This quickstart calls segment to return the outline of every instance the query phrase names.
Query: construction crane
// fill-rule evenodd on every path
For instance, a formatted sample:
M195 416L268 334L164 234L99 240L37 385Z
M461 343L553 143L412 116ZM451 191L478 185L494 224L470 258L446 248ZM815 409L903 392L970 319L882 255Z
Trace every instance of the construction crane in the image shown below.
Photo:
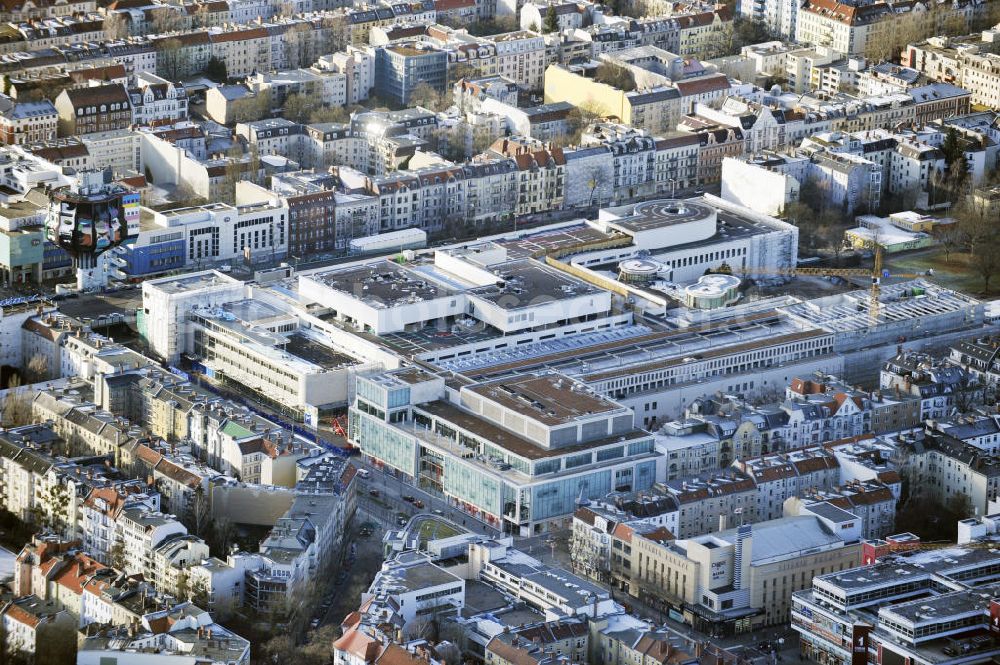
M868 308L868 314L873 324L878 322L880 310L880 300L881 280L890 276L887 270L883 269L882 245L874 243L868 245L873 250L874 262L872 268L840 268L818 267L792 267L785 269L770 271L752 269L753 274L765 274L790 277L803 276L838 277L844 278L855 277L865 277L871 280ZM933 273L929 272L924 274L898 273L891 276L905 278L920 278Z

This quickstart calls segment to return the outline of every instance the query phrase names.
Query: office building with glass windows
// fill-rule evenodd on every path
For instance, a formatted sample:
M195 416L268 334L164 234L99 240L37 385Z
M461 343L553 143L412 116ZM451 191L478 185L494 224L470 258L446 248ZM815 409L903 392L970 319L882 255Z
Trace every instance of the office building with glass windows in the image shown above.
M995 662L1000 655L1000 643L996 638L1000 617L1000 554L988 541L933 549L889 549L881 558L869 559L885 541L876 541L876 547L864 555L866 566L814 576L810 586L792 593L791 626L799 635L800 652L808 661L825 665L851 665L868 662L877 665L958 665ZM912 534L899 534L911 543L917 540Z
M350 438L373 464L430 492L442 495L454 506L506 533L527 535L568 526L579 500L601 498L612 492L646 490L654 484L663 457L654 451L652 435L635 427L633 411L558 373L525 374L477 383L437 376L418 368L405 368L377 375L358 376L354 403L350 410Z

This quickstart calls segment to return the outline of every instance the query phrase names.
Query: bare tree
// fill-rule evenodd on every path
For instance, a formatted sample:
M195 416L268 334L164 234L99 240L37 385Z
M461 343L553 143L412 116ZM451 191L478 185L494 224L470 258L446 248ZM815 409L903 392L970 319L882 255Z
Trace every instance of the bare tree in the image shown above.
M60 535L65 536L69 530L70 524L69 506L70 500L70 493L65 484L58 479L49 488L47 499L45 501L48 511L45 521L45 525Z
M182 41L176 37L156 42L155 46L157 54L157 68L160 75L172 81L177 81L188 75L189 56Z
M186 569L182 569L178 574L176 579L175 590L178 599L182 601L188 601L190 597L191 586L190 581L190 575Z
M346 19L344 14L340 13L326 15L322 18L320 26L324 33L318 43L326 44L326 48L331 52L337 52L344 51L351 42L350 35L351 26Z
M950 263L950 259L951 253L962 248L965 244L965 240L964 235L958 224L953 223L944 225L934 234L937 239L944 252L946 263Z
M351 117L351 113L347 108L340 106L322 106L313 110L309 115L308 121L311 123L348 123Z
M206 3L200 3L191 18L191 27L195 29L210 27L212 22L210 18L209 5Z
M419 106L435 112L442 111L447 108L448 104L446 97L440 92L427 83L422 81L415 86L410 95L409 106Z
M149 22L151 31L156 34L165 34L175 32L184 28L186 20L182 9L172 5L160 5L150 11L151 17Z
M25 384L32 384L47 380L49 377L49 365L47 356L39 354L34 354L29 360L24 370Z
M245 179L245 171L246 165L243 159L243 151L242 147L238 142L234 142L227 152L221 195L225 201L231 204L235 203L235 195L237 183Z
M315 109L317 105L317 101L306 95L295 93L287 96L282 109L282 117L288 120L298 123L303 123L308 122L311 114Z
M303 23L296 23L286 30L283 38L285 58L287 68L294 69L307 66L314 60L312 56L313 34L311 24Z
M589 190L589 199L588 204L591 208L601 200L599 198L595 203L595 195L598 187L611 181L612 174L611 174L607 164L602 164L591 167L587 183Z
M200 537L204 536L210 521L210 504L208 495L203 485L199 484L193 494L189 507L189 512L188 519L191 533Z
M214 556L221 558L226 557L235 540L236 532L235 526L226 517L220 517L213 520L212 528L208 538L210 550Z
M28 391L20 386L20 380L14 376L9 384L9 388L4 398L1 412L4 427L15 427L32 424L34 420L32 410L31 397Z
M210 602L210 595L204 582L200 579L195 579L190 584L189 600L198 607L203 609L207 609Z
M982 278L984 293L988 294L991 280L1000 270L1000 238L996 232L995 220L988 206L972 197L965 197L956 210L955 216L958 221L959 228L967 239L970 255L970 267Z
M272 98L269 90L262 90L257 92L255 97L243 100L234 107L233 116L233 122L250 122L272 116Z
M406 624L403 631L404 638L408 640L423 639L429 639L433 636L434 628L434 624L433 619L429 616L425 615L414 619Z
M130 21L126 13L114 11L109 11L104 20L104 33L107 40L118 40L129 36L130 32Z

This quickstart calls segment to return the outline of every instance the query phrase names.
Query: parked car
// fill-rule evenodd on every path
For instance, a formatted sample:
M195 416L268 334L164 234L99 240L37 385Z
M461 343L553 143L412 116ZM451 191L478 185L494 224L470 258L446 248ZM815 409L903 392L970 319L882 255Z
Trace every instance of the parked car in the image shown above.
M381 492L377 489L374 489L374 488L369 490L369 494L373 497L379 497Z
M416 500L414 496L410 495L406 495L402 496L402 499L407 502L412 503Z
M419 509L423 509L425 506L424 502L420 500L414 500L413 503L414 506Z

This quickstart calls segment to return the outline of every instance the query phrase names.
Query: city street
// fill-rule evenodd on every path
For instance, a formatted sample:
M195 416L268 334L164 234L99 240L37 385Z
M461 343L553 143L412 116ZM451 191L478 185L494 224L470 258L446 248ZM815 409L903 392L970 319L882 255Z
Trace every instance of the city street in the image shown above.
M442 516L470 530L486 534L497 534L497 530L449 505L445 501L365 463L357 457L352 460L358 467L370 470L369 479L359 479L359 504L356 524L375 522L381 526L367 540L357 540L359 549L357 561L345 586L338 590L340 595L323 622L339 622L344 616L336 616L338 608L354 609L381 563L381 541L385 529L398 529L397 516L404 515L408 518L418 514L434 514L433 510L440 510ZM618 602L629 607L634 614L656 625L665 625L691 638L708 640L726 648L740 646L755 650L764 643L777 647L771 655L773 663L798 661L798 636L790 628L774 627L753 633L723 638L715 638L696 632L688 625L672 620L663 613L646 605L637 599L618 591L613 593ZM569 529L555 532L515 539L516 547L545 563L572 571L569 548ZM424 502L425 509L417 509L409 502L403 500L402 496L411 496ZM371 497L370 489L378 489L379 497ZM355 603L353 607L347 599L353 596Z
M439 514L461 526L475 532L492 535L500 534L498 530L450 505L444 500L385 472L365 464L360 457L354 457L351 462L360 468L369 470L371 476L367 479L360 479L359 485L362 489L361 500L366 510L382 524L392 528L398 528L397 516L405 515L407 519L418 513ZM411 503L403 500L403 496L411 496L423 502L425 507L419 510ZM373 497L369 492L373 489L379 490L379 497Z

